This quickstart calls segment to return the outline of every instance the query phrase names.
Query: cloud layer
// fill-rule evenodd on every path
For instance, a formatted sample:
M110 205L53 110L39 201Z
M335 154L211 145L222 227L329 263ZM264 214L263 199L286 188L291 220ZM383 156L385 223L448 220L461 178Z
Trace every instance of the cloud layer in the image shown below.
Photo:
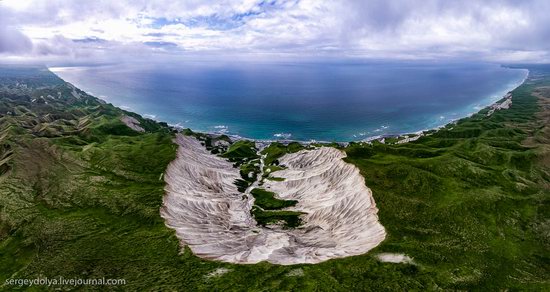
M465 59L504 62L550 62L550 17L546 16L550 8L550 1L544 0L513 1L509 0L463 1L427 0L422 1L404 0L399 1L379 0L344 0L340 1L320 0L265 1L257 0L232 1L228 0L147 1L143 0L95 1L82 1L52 0L48 1L4 0L0 2L0 54L11 57L52 59L93 60L117 59L123 56L133 58L153 55L206 56L301 57L382 58L417 59Z

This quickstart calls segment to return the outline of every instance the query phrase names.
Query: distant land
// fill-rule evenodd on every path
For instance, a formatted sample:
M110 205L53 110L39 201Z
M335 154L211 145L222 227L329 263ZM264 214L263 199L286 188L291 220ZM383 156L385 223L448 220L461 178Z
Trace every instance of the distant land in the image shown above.
M346 143L263 143L174 127L107 103L62 80L45 67L0 66L0 284L11 278L60 277L125 278L125 290L358 290L550 290L550 202L550 65L517 66L530 72L523 84L473 115L424 134L410 134Z

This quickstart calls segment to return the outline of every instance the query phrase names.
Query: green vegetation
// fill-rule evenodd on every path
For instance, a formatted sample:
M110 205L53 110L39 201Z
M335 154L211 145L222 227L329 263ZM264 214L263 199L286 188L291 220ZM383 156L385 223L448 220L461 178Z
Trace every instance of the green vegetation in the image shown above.
M222 154L222 157L228 158L229 161L236 162L238 166L248 161L259 158L256 152L255 144L253 141L245 140L241 140L232 144L225 153Z
M249 186L251 184L247 181L242 179L238 179L233 183L236 185L239 192L244 193Z
M303 145L297 142L292 142L287 145L284 145L278 142L274 142L262 150L262 154L266 155L264 161L265 165L279 165L279 162L276 160L288 153L292 153L297 152L305 148Z
M396 137L386 137L385 139L385 143L388 144L393 144L399 141L400 140Z
M454 289L498 290L504 287L537 289L548 288L548 268L550 237L548 237L549 192L548 133L548 121L537 119L536 113L539 109L536 98L530 94L537 86L550 83L546 77L538 82L531 81L514 91L512 109L495 112L489 119L483 112L415 142L401 145L374 144L370 146L354 144L347 148L348 160L359 167L374 195L379 211L380 220L388 232L388 239L376 250L391 252L401 252L412 256L421 266L422 272L432 274L431 279L439 282L438 286ZM422 277L417 277L416 281L424 281Z
M175 155L172 130L165 125L134 115L147 132L139 133L123 127L119 119L125 112L69 86L46 70L33 68L0 68L0 286L9 278L64 277L66 278L126 278L125 290L182 290L186 291L247 290L351 291L358 290L387 291L420 290L550 290L550 256L550 106L544 107L534 93L550 100L550 67L532 67L529 82L514 91L512 108L496 112L489 117L479 114L411 143L395 145L352 143L347 149L348 161L358 166L374 194L381 221L388 233L387 238L379 247L367 254L310 265L279 266L266 263L251 265L234 265L200 259L186 249L181 250L173 230L166 227L159 215L164 185L161 174ZM299 212L267 211L254 207L253 214L262 225L283 221L289 227L299 226ZM249 141L231 145L225 155L237 162L258 159ZM415 264L380 263L373 255L379 252L400 252L413 257ZM268 152L272 165L281 155L295 150L275 144ZM229 269L228 273L208 279L207 274L221 267ZM297 269L303 270L303 276L287 276ZM75 287L82 289L103 289L107 287ZM2 290L15 288L3 285Z
M282 170L286 168L278 165L271 165L266 167L265 167L264 171L270 173L280 170Z
M294 206L299 202L295 200L283 200L275 198L275 193L259 188L254 188L251 192L255 199L255 204L261 208L265 210L275 210L284 208Z
M190 129L183 129L182 134L194 137L200 141L212 154L216 154L226 158L230 161L234 162L234 166L239 168L241 179L235 180L234 184L236 185L239 192L245 192L248 187L254 182L255 182L259 173L260 173L258 156L256 152L254 142L243 140L233 143L228 136L224 135L207 134L195 132Z
M192 136L199 140L206 148L209 151L213 154L217 154L224 153L228 148L231 142L230 138L226 135L207 134L195 132L188 128L182 130L182 134L189 136Z
M272 173L279 170L285 169L286 168L278 163L280 163L278 159L286 154L290 153L294 153L306 148L303 145L297 142L292 142L287 145L278 142L274 142L267 147L262 150L261 154L265 155L264 162L264 170L263 178L275 181L284 181L284 178L276 177L272 177Z
M288 228L295 228L301 226L301 219L298 217L303 214L302 212L290 211L273 211L263 210L254 205L252 208L252 213L255 219L260 225L265 226L269 224L273 224L283 222L283 227Z
M292 153L297 152L305 148L304 146L297 142L292 142L287 145L286 146L278 142L273 142L269 146L262 150L261 154L266 155L264 162L266 166L273 165L279 165L278 159L284 155L288 153Z
M235 184L240 192L244 192L252 183L256 181L257 177L260 172L259 165L259 157L253 141L243 140L239 140L229 146L227 150L220 155L230 161L234 162L234 166L239 168L241 179L236 180Z
M259 167L259 163L260 163L259 159L255 159L253 160L248 162L240 165L240 174L243 180L247 181L249 184L255 182L260 171Z

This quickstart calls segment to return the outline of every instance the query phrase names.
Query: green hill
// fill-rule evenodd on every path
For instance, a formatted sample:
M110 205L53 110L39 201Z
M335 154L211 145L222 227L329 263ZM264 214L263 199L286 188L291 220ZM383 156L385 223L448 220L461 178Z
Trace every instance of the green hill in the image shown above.
M0 67L0 282L3 290L18 288L4 283L8 279L45 277L84 278L123 278L127 285L113 289L142 290L334 290L342 291L365 290L381 291L424 290L550 290L550 256L550 67L531 66L530 80L513 92L513 103L511 109L498 111L489 117L480 113L414 142L396 145L353 143L346 149L349 161L360 168L368 186L373 190L381 221L388 233L387 239L376 249L364 255L329 261L315 265L278 266L266 263L251 265L235 265L203 260L193 255L189 249L181 249L173 230L166 227L159 214L164 186L162 175L167 165L175 156L174 134L168 126L119 109L81 91L40 67ZM232 144L224 155L238 162L257 158L248 140ZM380 263L374 255L380 252L398 252L413 257L414 264ZM144 132L133 131L120 120L124 115L135 118ZM282 154L295 151L277 143L273 161ZM220 268L229 269L226 274L211 276ZM105 289L105 287L83 286L80 289Z

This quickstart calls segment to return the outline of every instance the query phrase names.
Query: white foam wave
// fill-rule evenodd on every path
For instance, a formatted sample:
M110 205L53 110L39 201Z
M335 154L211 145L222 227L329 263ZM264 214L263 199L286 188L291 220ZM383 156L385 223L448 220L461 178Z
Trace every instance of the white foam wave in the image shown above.
M274 137L278 138L287 139L291 138L292 134L290 133L277 133L273 135Z

